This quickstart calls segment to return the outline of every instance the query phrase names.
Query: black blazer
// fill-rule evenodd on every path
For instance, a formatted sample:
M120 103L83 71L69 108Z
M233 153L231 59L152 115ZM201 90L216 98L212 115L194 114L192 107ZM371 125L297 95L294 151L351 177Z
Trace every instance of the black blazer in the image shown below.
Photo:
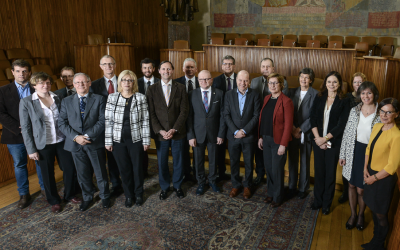
M147 85L147 80L145 83L144 77L144 76L138 79L138 88L140 93L144 95L146 95L145 86L146 83ZM154 78L154 84L158 82L159 80L160 82L160 79L155 77Z
M227 91L226 88L226 79L225 74L222 74L214 78L213 83L213 87L214 87L221 90L225 93ZM234 79L232 89L237 88L237 75L238 74L234 73Z
M0 122L3 127L1 138L1 144L20 144L24 143L23 138L21 131L20 125L19 110L19 105L20 101L17 88L14 81L4 86L0 87ZM30 85L30 92L32 95L35 91L34 88Z
M202 99L202 94L200 88L194 89L189 95L189 116L187 122L187 129L188 127L187 138L188 140L192 139L196 139L198 143L203 143L207 137L208 142L217 143L217 137L224 139L226 134L226 126L224 122L223 110L224 99L224 95L222 91L211 86L211 94L208 114L206 111Z
M331 107L327 132L332 134L333 138L331 139L332 147L340 147L343 134L348 118L350 110L349 102L347 98L341 100L337 95ZM323 135L323 129L324 111L326 103L328 97L327 92L321 96L317 95L314 101L311 112L310 116L311 128L317 127L319 136ZM311 133L311 139L315 139L313 133Z
M229 90L225 95L224 110L224 114L225 122L227 126L227 137L229 141L234 143L240 140L246 143L254 142L258 137L258 132L257 130L260 111L260 97L258 92L250 88L249 88L247 93L246 100L244 106L242 115L240 115L239 104L237 89ZM234 131L242 129L246 132L246 137L239 139L234 138Z
M104 77L104 76L92 82L90 89L90 93L91 92L95 94L101 95L107 98L108 96L108 91L106 88L106 83ZM116 78L118 79L118 77L116 74ZM117 89L115 89L115 92L117 92Z
M175 81L176 81L186 86L186 80L185 75L181 77L174 80ZM196 89L199 88L199 84L198 77L196 77L195 80L195 85Z
M68 96L67 93L66 87L61 88L63 89L59 89L53 92L60 98L61 99L62 99Z

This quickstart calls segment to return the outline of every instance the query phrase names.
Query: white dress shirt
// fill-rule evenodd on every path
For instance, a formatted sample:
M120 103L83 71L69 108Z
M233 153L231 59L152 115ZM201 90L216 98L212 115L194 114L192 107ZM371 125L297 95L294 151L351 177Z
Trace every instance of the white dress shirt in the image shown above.
M165 98L166 92L166 88L164 87L166 84L169 90L170 95L171 93L172 81L171 79L168 83L164 83L162 79L161 82L164 95Z
M117 79L116 75L115 75L110 79L108 79L108 78L104 76L106 87L107 92L110 84L109 81L110 80L111 80L113 84L114 89L114 93L117 92L117 87L118 89L117 82L118 84Z
M207 90L202 88L200 88L201 90L201 95L203 103L204 103L204 93L202 92L207 91L208 102L208 106L210 106L211 96L211 85Z
M307 93L307 91L302 91L301 90L300 95L298 106L298 109L299 111L302 101ZM304 144L304 134L302 131L301 136L301 144Z
M194 77L190 79L185 75L186 83L186 92L188 92L188 88L189 80L193 81L192 82L192 86L193 90L196 89L196 85L195 83L196 79L195 75Z
M233 89L234 83L234 73L232 73L230 77L227 77L225 74L226 82L226 91L228 91L228 78L232 79L230 80L231 84L231 89Z
M360 113L360 117L357 129L357 141L364 144L368 144L369 142L370 136L372 132L372 128L371 125L375 116L376 112L375 113L371 113L369 116L365 117L361 111Z

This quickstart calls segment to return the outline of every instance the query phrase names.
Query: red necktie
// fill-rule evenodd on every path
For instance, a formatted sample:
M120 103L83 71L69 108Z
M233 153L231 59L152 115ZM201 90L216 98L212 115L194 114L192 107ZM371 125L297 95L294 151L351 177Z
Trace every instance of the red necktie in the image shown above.
M113 83L110 79L108 82L109 82L108 93L109 94L111 94L115 92L114 88Z

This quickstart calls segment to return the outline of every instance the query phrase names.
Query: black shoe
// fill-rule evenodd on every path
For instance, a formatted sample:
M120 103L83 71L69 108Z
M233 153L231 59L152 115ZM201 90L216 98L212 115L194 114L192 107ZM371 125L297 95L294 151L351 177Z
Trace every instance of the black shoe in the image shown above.
M116 186L118 187L112 188L112 190L110 192L111 195L114 196L118 196L124 192L122 187L120 186Z
M143 196L141 195L136 198L136 202L135 205L137 206L141 206L143 203Z
M93 201L82 201L81 205L80 206L80 210L82 211L86 211L89 207L92 202Z
M164 200L168 197L167 196L169 190L161 190L161 192L159 196L160 200Z
M354 220L353 224L350 224L349 221L351 217L350 217L346 223L346 229L349 230L353 229L356 225L356 220Z
M178 189L174 188L173 191L176 192L177 197L181 199L182 198L184 198L184 193L182 189Z
M110 208L111 204L110 199L108 198L104 199L102 199L102 207L105 208Z
M330 207L326 208L322 208L322 212L324 215L328 215L330 212Z
M299 191L295 188L293 189L289 189L288 192L288 197L291 198L296 196L298 192Z
M256 186L260 185L263 179L263 177L262 176L258 176L254 179L253 184L255 186Z
M343 194L339 197L338 201L340 204L345 203L347 200L348 202L348 196Z
M204 194L205 190L205 184L203 183L204 184L200 184L196 190L196 195L197 195L199 196Z
M303 199L307 197L307 192L299 192L297 196L299 199Z
M131 198L126 198L125 205L125 207L129 208L132 207L133 203L133 199Z
M317 206L314 204L312 204L310 208L313 210L318 210L323 206Z
M359 218L356 225L357 230L360 231L364 230L364 216L362 216L362 223L359 224L358 221L359 223Z

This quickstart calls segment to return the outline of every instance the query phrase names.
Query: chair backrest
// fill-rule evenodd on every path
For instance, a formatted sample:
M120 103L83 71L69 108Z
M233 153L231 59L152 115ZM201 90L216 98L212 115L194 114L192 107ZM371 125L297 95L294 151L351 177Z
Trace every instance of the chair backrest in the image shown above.
M6 68L11 68L11 65L9 61L7 60L0 60L0 70L4 71Z
M6 76L2 70L0 70L0 81L2 81L7 80Z
M10 83L10 81L6 80L0 80L0 87L3 86L4 86Z
M314 81L312 87L317 90L320 91L322 87L324 80L325 79L318 78L314 78Z
M295 40L297 43L298 38L297 35L289 34L283 36L283 40L289 40L287 39Z
M98 34L91 34L89 35L88 36L88 43L89 45L93 45L104 44L104 39L102 35Z
M249 75L249 79L251 83L251 80L257 77L262 76L262 74L260 73L250 73Z
M235 38L234 44L237 45L246 45L246 41L249 41L245 38Z
M266 34L256 34L254 37L254 41L257 42L258 42L259 39L269 39L269 36Z
M361 56L368 55L369 48L369 44L366 42L359 42L355 44L355 48L357 52L357 56Z
M12 73L11 68L7 68L6 70L5 68L5 73L8 80L13 81L14 79L14 75Z
M347 36L344 38L344 42L343 47L348 48L355 48L355 44L360 41L360 37L356 36Z
M8 60L5 54L4 50L0 49L0 60Z
M296 41L293 39L284 39L282 42L282 46L285 47L296 47Z
M328 46L328 48L342 48L343 46L342 47L342 42L340 41L329 41Z
M296 88L300 86L299 81L299 77L297 76L288 76L287 75L286 80L288 84L288 88Z
M335 36L329 36L329 42L332 41L339 41L343 43L344 38L342 37L344 36L339 36L333 35Z
M241 34L240 38L241 37L242 38L246 38L248 41L250 43L248 44L253 43L254 39L254 34L246 33L245 34Z
M221 72L210 72L212 78L214 78L222 74Z
M211 44L215 44L222 45L224 44L224 39L219 37L211 37Z
M308 40L306 44L306 47L317 48L321 48L321 42L318 40Z
M53 72L50 66L48 65L36 65L32 66L32 73L40 72L44 72L51 76L53 76Z
M382 56L390 57L393 56L394 50L394 46L392 45L382 45L380 48L380 50L379 55Z
M51 86L51 91L53 92L59 89L58 88L58 87L56 83L54 82ZM55 82L57 80L57 76L55 75L51 75L51 76Z
M384 45L389 46L393 45L394 42L394 38L392 37L379 37L378 40L378 44L381 48Z
M400 47L397 47L395 52L393 56L393 58L395 58L400 59Z
M328 37L325 35L315 35L314 37L314 41L315 40L321 41L320 42L322 48L324 45L324 48L326 44L327 46L328 41Z
M189 45L188 41L184 40L177 40L175 41L174 42L174 49L189 49Z
M268 39L258 39L257 44L257 46L270 46L270 40Z
M23 59L26 61L32 66L34 65L34 63L33 59L27 58L29 59Z
M226 33L225 38L225 43L228 44L229 44L229 40L232 40L232 45L234 42L235 38L239 38L240 37L239 34L235 33Z
M220 38L224 39L224 33L211 33L211 38Z
M376 37L361 37L361 42L365 42L369 44L371 46L375 45L376 43L377 45Z
M21 48L15 48L11 49L6 49L7 57L9 60L21 59L27 59L32 58L30 53L29 50Z
M271 34L270 37L270 41L272 46L280 46L282 42L283 38L284 37L280 34Z
M298 38L298 42L299 46L303 47L307 47L306 46L308 40L312 40L312 36L310 35L299 35Z
M58 78L59 79L53 79L55 83L53 84L57 86L57 89L61 89L66 87L66 86L62 80Z

